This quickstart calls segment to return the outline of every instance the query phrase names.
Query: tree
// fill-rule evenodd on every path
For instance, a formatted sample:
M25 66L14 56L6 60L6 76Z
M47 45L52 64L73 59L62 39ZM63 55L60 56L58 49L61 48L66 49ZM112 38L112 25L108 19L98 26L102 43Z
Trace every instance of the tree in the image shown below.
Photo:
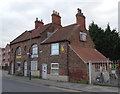
M108 58L111 60L116 60L120 59L120 38L119 34L115 29L111 30L110 26L108 23L107 26L104 31L104 29L103 29L93 22L89 25L89 29L90 35L95 45L95 48Z

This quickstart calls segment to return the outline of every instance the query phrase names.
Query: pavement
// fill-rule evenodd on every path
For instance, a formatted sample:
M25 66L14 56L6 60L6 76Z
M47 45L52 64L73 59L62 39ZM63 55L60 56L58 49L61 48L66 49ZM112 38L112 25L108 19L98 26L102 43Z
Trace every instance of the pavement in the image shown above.
M20 77L22 76L17 76L9 75L8 76L7 71L3 71L3 74L1 75L8 77L10 79L23 80L27 82L36 83L38 83L46 86L50 86L58 88L62 88L67 89L80 91L85 92L118 92L119 91L118 87L114 87L100 86L91 85L78 83L63 82L58 81L46 80L34 78L33 77L30 81L28 77L23 77L25 76Z

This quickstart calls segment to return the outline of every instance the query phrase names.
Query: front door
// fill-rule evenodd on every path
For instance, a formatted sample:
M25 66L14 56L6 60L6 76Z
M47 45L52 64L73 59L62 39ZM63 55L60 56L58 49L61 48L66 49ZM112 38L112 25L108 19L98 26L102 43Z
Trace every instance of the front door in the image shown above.
M43 79L47 79L47 64L42 64L42 77Z
M27 62L24 62L24 76L27 76Z
M14 72L14 65L15 64L11 63L11 74L15 73Z

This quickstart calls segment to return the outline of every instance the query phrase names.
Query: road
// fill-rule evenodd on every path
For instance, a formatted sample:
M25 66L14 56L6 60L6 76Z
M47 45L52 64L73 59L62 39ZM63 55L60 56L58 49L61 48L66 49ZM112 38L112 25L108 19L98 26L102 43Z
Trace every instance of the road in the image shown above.
M47 86L35 83L27 82L23 80L14 79L10 79L10 78L3 75L2 80L2 91L5 92L78 92L78 91L66 89L55 87L51 86Z

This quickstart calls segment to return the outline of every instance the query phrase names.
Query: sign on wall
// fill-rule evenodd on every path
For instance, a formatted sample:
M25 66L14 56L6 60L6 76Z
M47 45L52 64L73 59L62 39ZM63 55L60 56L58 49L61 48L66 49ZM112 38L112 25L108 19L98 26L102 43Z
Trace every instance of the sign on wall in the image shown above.
M61 52L64 53L65 51L64 45L61 45Z
M17 59L23 58L20 56L16 56Z

